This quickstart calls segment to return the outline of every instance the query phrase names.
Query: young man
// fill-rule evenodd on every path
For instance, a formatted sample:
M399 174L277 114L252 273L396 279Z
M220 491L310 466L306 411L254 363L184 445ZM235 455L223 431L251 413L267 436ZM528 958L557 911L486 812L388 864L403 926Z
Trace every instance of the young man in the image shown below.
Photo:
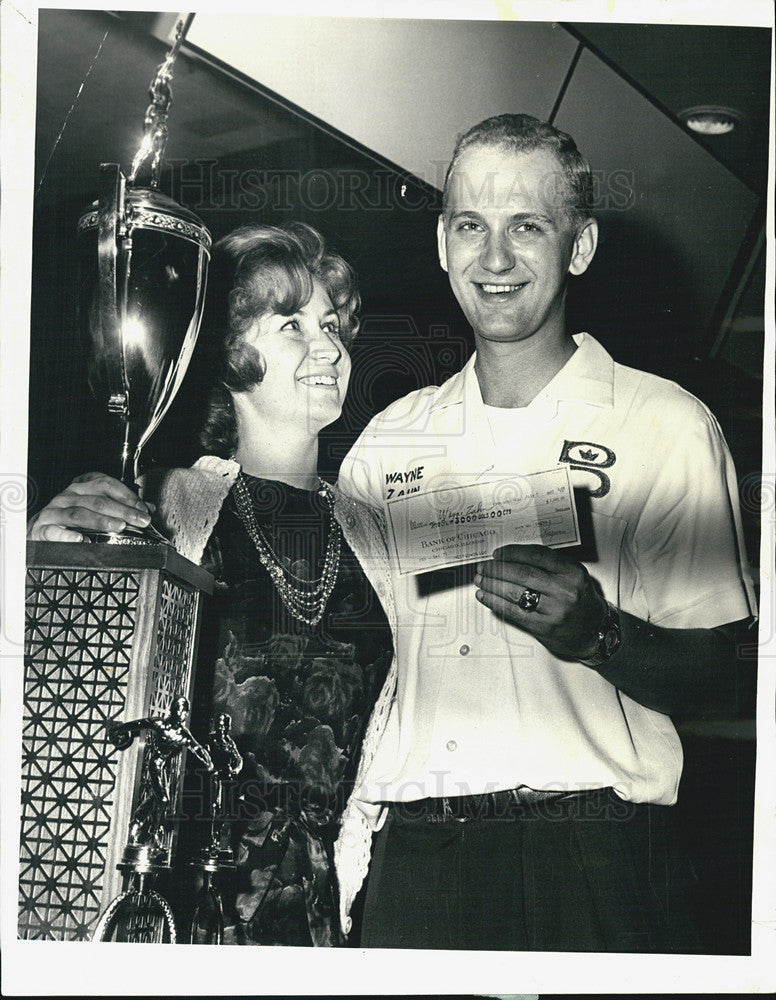
M363 946L614 951L691 951L699 948L686 903L686 867L673 852L669 824L681 772L682 750L669 713L732 703L735 687L734 626L753 615L753 596L744 567L734 468L718 425L704 405L673 383L618 365L589 334L570 335L565 320L566 281L585 272L596 250L597 225L590 212L590 170L569 136L528 115L503 115L477 124L459 140L448 172L438 233L440 261L474 333L477 353L448 383L409 394L372 420L342 465L340 487L381 510L399 480L419 492L518 477L566 465L580 507L581 543L578 549L509 544L478 565L393 578L400 634L395 700L376 712L365 745L357 793L340 837L339 858L344 912L366 871L370 830L377 829L364 907Z

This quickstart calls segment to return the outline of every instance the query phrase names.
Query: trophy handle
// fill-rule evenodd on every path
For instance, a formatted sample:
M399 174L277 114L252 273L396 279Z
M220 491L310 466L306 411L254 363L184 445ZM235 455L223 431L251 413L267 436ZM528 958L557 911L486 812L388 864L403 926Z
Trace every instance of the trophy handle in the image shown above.
M177 362L169 366L165 380L164 388L152 417L137 444L133 458L134 480L139 477L139 460L142 449L160 423L177 394L190 362L198 337L207 282L207 265L209 258L205 249L200 247L197 276L197 291L193 314L187 330Z
M118 164L100 164L97 233L99 290L98 295L100 346L109 397L108 411L126 418L128 411L128 391L123 350L123 339L118 304L118 257L119 225L123 218L125 181ZM121 468L121 481L134 488L134 476L130 470L129 457L129 426L125 419L125 437L122 451Z

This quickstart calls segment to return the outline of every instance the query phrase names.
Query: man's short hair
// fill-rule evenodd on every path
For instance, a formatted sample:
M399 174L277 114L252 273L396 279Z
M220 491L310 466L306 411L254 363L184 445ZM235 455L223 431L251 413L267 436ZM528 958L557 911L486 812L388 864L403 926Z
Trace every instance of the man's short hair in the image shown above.
M554 154L562 169L560 175L565 181L566 207L571 223L578 225L591 216L593 195L592 175L587 161L579 151L573 138L549 123L526 114L503 114L483 120L458 137L445 178L443 192L443 212L447 212L451 177L458 161L464 152L473 146L491 146L518 153L527 153L537 149L545 149Z

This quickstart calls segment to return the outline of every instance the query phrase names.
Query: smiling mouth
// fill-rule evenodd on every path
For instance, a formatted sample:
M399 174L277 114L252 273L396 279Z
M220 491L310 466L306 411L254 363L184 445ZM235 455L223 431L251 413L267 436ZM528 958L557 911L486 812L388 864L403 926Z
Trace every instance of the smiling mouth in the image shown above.
M314 386L336 386L338 381L336 377L329 375L320 374L302 377L297 380L304 384Z
M497 295L504 296L517 291L524 287L526 282L518 284L502 284L476 283L479 290L484 293L490 295Z

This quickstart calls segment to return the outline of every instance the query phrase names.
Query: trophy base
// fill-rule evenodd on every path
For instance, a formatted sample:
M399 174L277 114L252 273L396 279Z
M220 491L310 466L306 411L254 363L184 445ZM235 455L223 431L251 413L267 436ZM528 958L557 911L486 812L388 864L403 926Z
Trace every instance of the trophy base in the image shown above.
M82 531L84 539L96 544L103 544L133 546L145 546L162 545L171 546L171 542L152 525L148 525L145 529L126 528L121 532L98 532Z
M168 852L164 848L160 848L155 845L141 844L137 845L127 844L124 849L121 862L116 866L125 874L131 873L144 874L164 870L170 868Z
M204 872L208 872L215 873L222 870L230 870L236 867L234 860L233 852L229 849L222 849L206 848L199 852L195 859L190 861L190 865Z

